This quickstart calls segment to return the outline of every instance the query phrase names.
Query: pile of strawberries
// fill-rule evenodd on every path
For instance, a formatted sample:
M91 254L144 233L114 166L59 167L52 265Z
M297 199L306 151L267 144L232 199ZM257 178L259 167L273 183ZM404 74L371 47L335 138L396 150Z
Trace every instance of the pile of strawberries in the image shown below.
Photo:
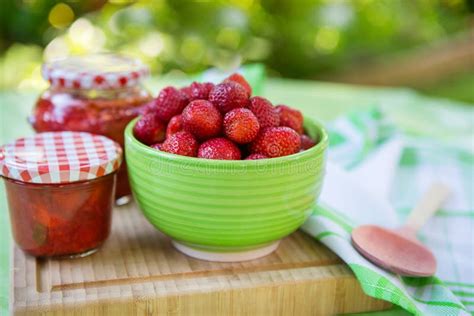
M234 160L244 159L249 160L271 158L290 155L314 146L315 142L308 136L304 134L302 113L285 105L273 106L266 98L255 96L251 98L252 90L245 78L238 74L233 74L217 85L210 83L200 83L194 82L189 86L179 89L172 87L166 87L159 93L158 97L145 107L144 113L134 127L134 134L137 139L155 149L174 154L207 159Z

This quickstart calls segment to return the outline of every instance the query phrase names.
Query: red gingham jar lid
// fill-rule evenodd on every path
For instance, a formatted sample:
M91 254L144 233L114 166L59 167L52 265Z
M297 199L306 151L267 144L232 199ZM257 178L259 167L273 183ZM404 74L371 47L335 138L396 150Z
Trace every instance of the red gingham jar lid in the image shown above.
M122 160L122 150L120 145L106 137L89 133L64 131L65 132L52 132L40 133L33 136L21 138L13 142L0 147L0 175L4 177L30 183L52 184L91 180L111 173L119 168Z
M72 56L43 64L42 73L44 79L48 80L53 87L76 89L96 89L100 90L113 89L119 89L134 86L141 82L141 80L149 75L149 68L139 60L124 56L115 54L104 53L76 56Z

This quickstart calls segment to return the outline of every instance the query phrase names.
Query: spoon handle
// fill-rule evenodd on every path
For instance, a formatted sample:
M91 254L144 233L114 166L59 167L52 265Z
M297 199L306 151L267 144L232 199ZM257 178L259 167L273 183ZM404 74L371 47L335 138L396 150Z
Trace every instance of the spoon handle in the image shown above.
M423 196L412 211L409 216L404 226L405 229L408 229L414 232L418 231L424 224L439 208L445 201L450 194L450 190L446 185L439 183L433 183L429 189Z

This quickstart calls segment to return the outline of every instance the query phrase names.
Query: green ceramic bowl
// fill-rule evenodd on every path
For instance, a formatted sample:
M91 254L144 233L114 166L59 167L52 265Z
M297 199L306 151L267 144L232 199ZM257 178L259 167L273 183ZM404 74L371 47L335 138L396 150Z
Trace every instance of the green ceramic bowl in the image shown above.
M133 135L134 120L127 127L125 133L125 153L132 190L137 203L145 216L160 231L172 238L174 246L179 250L191 256L203 259L219 261L239 261L252 259L269 253L277 248L279 240L297 230L308 217L320 192L324 174L325 152L328 142L327 134L322 127L309 119L305 119L305 129L311 137L318 140L318 144L308 150L292 155L273 159L238 161L210 160L181 156L155 150L139 142Z

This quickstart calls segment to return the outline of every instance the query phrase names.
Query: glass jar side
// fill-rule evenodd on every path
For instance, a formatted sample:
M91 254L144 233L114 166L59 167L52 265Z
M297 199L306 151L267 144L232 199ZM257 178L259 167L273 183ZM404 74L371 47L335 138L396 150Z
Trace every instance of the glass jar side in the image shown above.
M152 98L149 92L140 85L124 89L102 90L86 90L55 88L51 87L41 94L29 119L30 123L37 132L64 131L80 131L103 135L117 142L124 148L124 130L128 123L140 114L144 107ZM128 179L126 164L123 163L118 174L116 195L117 203L123 204L128 201L131 194Z
M12 228L13 237L19 247L28 254L38 257L72 257L83 256L95 252L107 238L110 232L112 211L116 178L116 173L112 173L94 180L64 184L35 184L4 178Z
M140 114L143 106L149 102L152 98L148 91L142 86L135 86L125 89L101 90L88 90L57 88L51 87L42 93L38 99L29 120L34 129L38 132L55 131L62 131L66 130L75 131L89 132L106 136L117 142L123 146L123 132L127 124L134 118Z

